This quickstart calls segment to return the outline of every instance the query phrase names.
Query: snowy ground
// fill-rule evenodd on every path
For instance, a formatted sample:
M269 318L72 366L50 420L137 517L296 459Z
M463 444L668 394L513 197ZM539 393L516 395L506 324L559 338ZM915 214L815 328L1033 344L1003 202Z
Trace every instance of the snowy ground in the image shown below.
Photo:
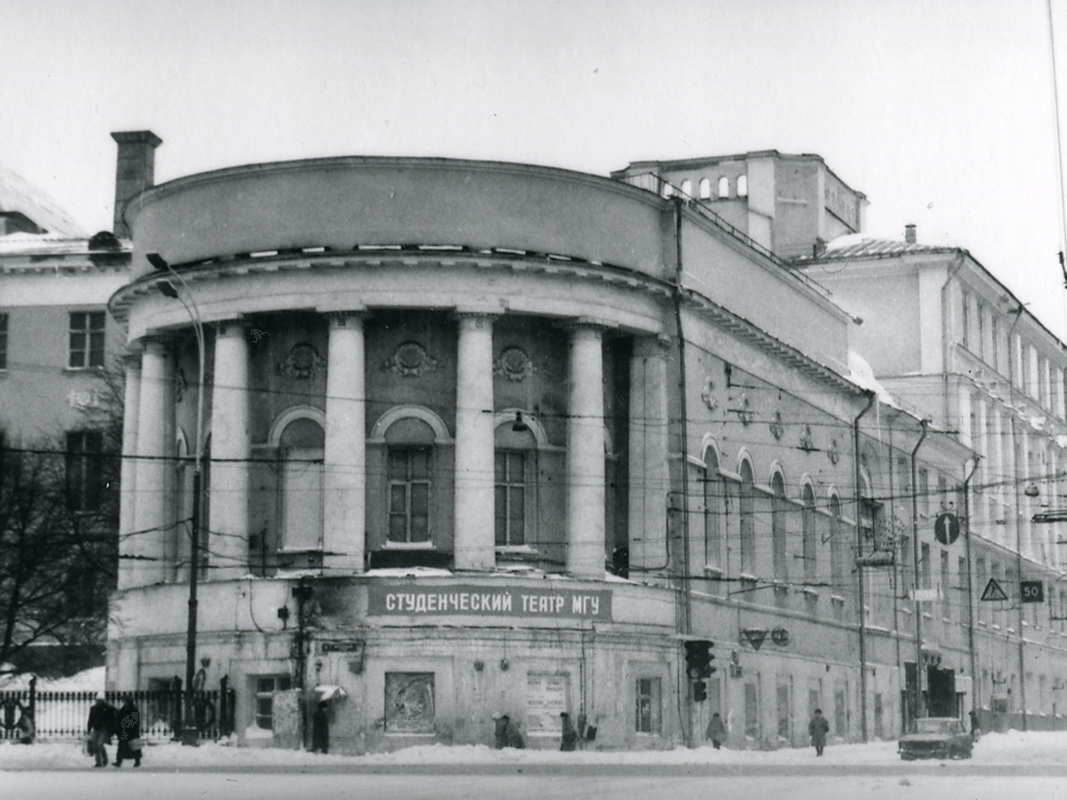
M145 748L144 767L166 770L225 768L277 769L322 768L359 770L408 765L439 765L454 769L463 765L491 767L532 765L557 766L591 765L710 766L779 767L793 765L827 767L900 765L895 742L828 746L824 756L816 761L812 748L779 750L771 752L680 748L666 751L583 751L568 753L545 750L495 750L485 746L427 746L407 748L393 753L356 756L314 754L290 750L243 748L207 742L194 749L171 743ZM958 765L1060 767L1067 771L1067 732L1012 732L985 734L975 746L973 760ZM91 766L91 760L76 743L45 743L26 746L0 742L0 770L80 770Z

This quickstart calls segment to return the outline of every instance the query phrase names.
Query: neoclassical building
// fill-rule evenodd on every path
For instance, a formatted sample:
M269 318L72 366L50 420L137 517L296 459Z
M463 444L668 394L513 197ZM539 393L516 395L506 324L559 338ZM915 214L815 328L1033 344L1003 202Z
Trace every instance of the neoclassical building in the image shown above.
M889 473L883 467L929 433L923 464L950 488L963 481L969 450L922 424L849 369L849 316L821 289L700 202L598 176L528 165L443 159L350 157L244 166L177 179L141 192L123 210L134 240L132 278L109 302L128 334L120 583L112 605L107 681L113 688L164 685L184 672L193 531L198 531L197 668L237 688L237 728L241 742L294 746L301 740L300 702L330 695L333 739L342 750L382 750L421 742L492 743L494 714L509 713L534 746L557 747L561 710L596 727L595 747L659 747L699 739L712 709L729 717L735 746L800 746L812 708L832 709L832 734L846 740L899 733L907 671L885 561L898 544L879 517ZM713 640L718 670L695 695L684 658L686 640ZM967 694L963 675L950 694Z

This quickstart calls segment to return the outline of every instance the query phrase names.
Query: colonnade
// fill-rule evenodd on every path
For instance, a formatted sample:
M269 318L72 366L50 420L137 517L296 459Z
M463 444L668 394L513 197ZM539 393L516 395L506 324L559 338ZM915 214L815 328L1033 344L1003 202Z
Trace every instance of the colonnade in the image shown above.
M127 359L120 527L120 590L162 582L166 577L165 532L173 522L166 498L173 462L167 436L174 436L174 361L166 338L150 335L139 341L140 353ZM328 350L325 410L323 567L332 572L362 573L366 562L366 392L363 312L328 313ZM202 543L210 553L208 578L215 580L235 579L247 574L251 454L250 352L244 323L238 319L216 322L210 408L211 462L208 473L209 517ZM493 313L457 313L458 334L455 451L455 521L453 562L455 570L491 570L495 565L494 479ZM577 578L603 577L605 556L605 439L602 324L577 319L568 329L570 337L568 376L566 571ZM653 557L646 542L662 537L666 512L667 454L666 351L654 345L635 347L630 407L630 525L641 527L639 561ZM189 432L190 450L196 447L196 432Z

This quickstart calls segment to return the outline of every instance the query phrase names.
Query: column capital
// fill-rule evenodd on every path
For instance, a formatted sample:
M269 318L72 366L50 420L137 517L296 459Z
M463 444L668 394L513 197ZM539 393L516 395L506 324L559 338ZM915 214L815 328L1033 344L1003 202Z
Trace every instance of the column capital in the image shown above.
M363 309L337 310L325 310L320 312L327 320L330 328L341 328L339 329L361 326L363 322L371 315L365 308Z
M457 321L472 320L492 323L497 318L501 316L503 312L498 312L494 310L464 309L457 309L451 313L451 317Z
M579 317L559 323L558 327L563 330L570 332L587 331L595 332L598 336L607 330L615 329L617 325L611 321L599 318L589 317Z

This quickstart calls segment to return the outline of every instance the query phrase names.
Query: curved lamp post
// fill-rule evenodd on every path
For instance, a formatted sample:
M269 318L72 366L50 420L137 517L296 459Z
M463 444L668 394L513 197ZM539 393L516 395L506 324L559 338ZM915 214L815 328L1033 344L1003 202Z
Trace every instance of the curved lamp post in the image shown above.
M196 721L194 689L196 654L200 528L203 442L203 404L205 369L205 344L203 327L199 311L188 283L157 253L148 253L147 260L158 270L165 270L178 281L189 299L188 303L182 297L175 285L169 281L160 281L157 285L163 295L180 302L188 314L194 326L198 350L198 386L195 455L192 492L193 496L190 535L190 562L185 685L185 712L181 739L183 745L198 745L198 730Z

